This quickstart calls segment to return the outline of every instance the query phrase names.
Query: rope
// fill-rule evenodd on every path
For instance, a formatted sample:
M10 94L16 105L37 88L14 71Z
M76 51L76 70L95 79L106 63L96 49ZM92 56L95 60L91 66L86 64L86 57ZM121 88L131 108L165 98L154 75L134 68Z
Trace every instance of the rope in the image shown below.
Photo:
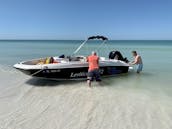
M34 72L36 73L31 74L31 76L33 76L39 73L48 68L46 65L45 68L44 66L41 70Z

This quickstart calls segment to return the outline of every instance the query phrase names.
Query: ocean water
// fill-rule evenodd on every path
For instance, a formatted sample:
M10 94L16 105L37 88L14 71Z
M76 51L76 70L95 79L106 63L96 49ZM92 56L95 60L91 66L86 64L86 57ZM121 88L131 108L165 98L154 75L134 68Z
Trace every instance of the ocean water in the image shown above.
M74 51L83 41L76 40L70 40L66 41L62 40L55 41L45 40L44 41L26 40L20 41L18 40L0 41L0 122L0 129L40 128L45 129L49 128L54 129L118 129L171 129L172 127L172 75L172 41L144 41L131 41L121 40L109 41L106 45L101 48L98 47L100 42L96 41L90 42L77 54L84 54L88 55L92 50L98 51L99 56L108 56L108 53L112 50L118 50L122 52L122 54L130 60L132 60L131 51L136 50L142 56L144 65L143 72L140 74L136 74L134 69L127 74L117 76L103 79L101 86L94 81L92 89L88 87L85 81L55 81L36 79L25 75L16 70L12 66L16 63L25 60L36 58L59 55L63 54L68 55L72 55Z

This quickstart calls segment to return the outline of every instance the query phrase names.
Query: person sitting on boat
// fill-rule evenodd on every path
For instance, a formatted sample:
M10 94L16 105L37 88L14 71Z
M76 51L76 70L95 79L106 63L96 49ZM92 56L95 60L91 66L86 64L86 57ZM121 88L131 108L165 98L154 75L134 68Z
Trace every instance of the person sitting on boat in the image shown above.
M91 81L93 81L95 77L96 81L101 81L100 77L99 68L99 58L96 53L96 52L93 51L91 55L87 57L87 61L89 65L88 73L87 82L90 88L91 86Z
M136 51L132 51L132 54L134 58L134 61L133 61L129 64L133 65L137 65L137 73L140 73L141 72L143 68L143 64L142 59L140 55L138 55Z
M37 65L46 64L59 63L52 57L48 57L44 60L40 60L39 64L38 62Z
M47 57L45 61L45 64L48 64L53 63L53 59L54 61L53 57Z

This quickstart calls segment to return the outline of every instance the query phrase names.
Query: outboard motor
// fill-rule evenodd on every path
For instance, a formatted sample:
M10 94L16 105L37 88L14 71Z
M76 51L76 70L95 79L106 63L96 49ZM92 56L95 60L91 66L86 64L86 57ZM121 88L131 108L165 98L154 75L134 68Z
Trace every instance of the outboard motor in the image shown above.
M109 54L109 59L115 59L123 61L127 63L129 62L127 58L125 57L124 59L122 55L119 51L111 51Z

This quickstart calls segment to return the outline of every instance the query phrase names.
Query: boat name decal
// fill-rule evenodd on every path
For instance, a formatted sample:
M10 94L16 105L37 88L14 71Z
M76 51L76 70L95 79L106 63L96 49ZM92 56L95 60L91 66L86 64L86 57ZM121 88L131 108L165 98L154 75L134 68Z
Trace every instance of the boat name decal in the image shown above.
M82 77L87 76L87 72L83 72L75 73L72 72L70 76L71 77L73 78L78 77Z
M72 78L79 77L83 77L87 76L88 73L86 72L82 72L76 73L72 72L70 76ZM104 69L100 69L99 71L101 75L104 73Z

